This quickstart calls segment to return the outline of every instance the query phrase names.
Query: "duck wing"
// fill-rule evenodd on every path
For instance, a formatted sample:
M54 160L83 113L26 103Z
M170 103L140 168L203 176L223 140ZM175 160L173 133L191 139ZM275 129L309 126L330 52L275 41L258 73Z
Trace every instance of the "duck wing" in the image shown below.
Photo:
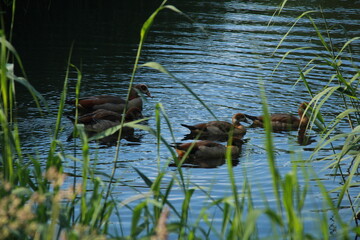
M191 125L181 124L182 126L187 128L192 132L197 132L206 130L207 126L206 123L199 123L201 124Z
M207 124L207 128L209 132L212 130L212 132L220 134L227 134L233 127L234 126L230 123L225 121L212 121L208 123Z
M99 96L95 96L80 98L79 101L79 105L84 108L91 108L96 105L100 105L109 103L114 104L125 104L126 102L125 100L119 97L110 95L97 95Z
M298 117L295 116L291 114L286 114L279 113L275 114L271 114L270 119L271 121L276 122L282 122L287 123L299 121Z
M297 117L293 115L289 114L272 114L271 117L271 123L274 131L275 130L295 130L299 127L300 123L300 119Z
M119 114L115 112L104 109L99 109L92 112L88 113L80 116L78 120L79 123L87 124L91 124L91 123L100 121L101 120L105 120L115 122L117 122L121 120L121 114Z

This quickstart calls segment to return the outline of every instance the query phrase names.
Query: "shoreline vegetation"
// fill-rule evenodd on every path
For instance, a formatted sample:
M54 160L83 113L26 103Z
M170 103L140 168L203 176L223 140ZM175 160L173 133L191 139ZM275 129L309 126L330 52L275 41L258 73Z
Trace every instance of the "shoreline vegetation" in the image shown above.
M46 101L27 80L26 73L15 47L12 43L12 24L16 19L15 12L19 10L15 1L4 1L12 13L12 17L2 18L2 26L0 34L1 44L0 143L1 147L0 164L0 239L175 239L205 239L215 235L218 239L258 239L261 228L256 221L262 217L268 218L271 224L267 239L360 239L360 196L351 195L349 189L353 187L359 187L360 141L360 107L359 94L360 72L351 58L347 59L353 64L354 74L350 76L342 71L343 61L351 50L351 43L360 40L360 36L350 39L338 49L333 45L329 31L321 31L313 17L314 11L305 12L297 18L274 50L275 55L281 44L296 26L299 19L306 18L316 31L317 39L323 47L324 54L311 59L307 65L299 67L299 80L294 84L304 84L309 93L310 100L305 112L310 118L306 131L317 131L320 139L310 159L302 159L298 156L294 156L298 161L291 171L282 176L277 169L276 158L273 148L273 139L264 84L259 85L263 107L265 138L264 148L266 149L276 207L272 209L264 198L264 208L254 208L252 194L256 189L244 178L243 186L240 190L235 182L230 149L226 155L226 163L232 194L219 199L212 198L211 193L187 184L180 164L169 183L162 183L167 170L159 160L157 178L149 179L140 169L134 168L149 190L147 195L136 196L132 199L126 199L121 202L112 198L112 191L115 181L114 177L121 148L120 140L117 142L115 159L108 182L104 182L97 177L90 157L89 140L81 124L75 124L75 133L80 137L81 155L68 156L63 153L59 141L59 137L67 92L69 71L74 69L77 73L76 99L79 99L82 73L71 61L71 47L67 63L67 68L54 129L51 138L47 159L39 159L35 156L24 156L21 149L21 144L16 116L16 84L22 84L31 94L40 111L46 111ZM181 15L192 21L185 13L163 1L143 24L140 33L140 40L128 91L130 93L136 72L139 67L149 67L164 73L179 83L204 106L204 111L208 111L216 117L201 99L187 85L158 63L152 62L139 65L142 48L148 33L159 12L169 10ZM315 179L323 202L322 210L312 216L320 223L317 232L309 232L305 229L304 204L309 195L310 181ZM324 147L332 149L329 155L319 160L329 160L328 168L333 170L341 182L337 189L327 189L317 176L316 171L307 165L313 161L319 161L318 154ZM165 120L171 129L166 113L159 102L155 107L156 128L143 125L138 121L126 123L130 127L139 128L156 136L158 153L160 144L166 145L173 158L177 159L174 149L161 136L160 121ZM313 92L310 81L306 78L316 64L325 64L331 68L333 73L326 86L320 92ZM325 121L321 115L321 107L335 98L344 104L344 111L331 121ZM209 204L205 205L199 216L189 217L189 209L194 191L204 191L208 196ZM76 181L67 184L62 161L66 157L74 160L74 170L78 164L82 165L80 176ZM133 213L128 234L123 234L120 215L122 206L129 208ZM182 209L176 208L168 197L173 187L180 187L183 192ZM213 226L211 216L214 208L222 214L222 226ZM352 216L342 216L340 210L345 199L350 205ZM335 131L340 122L347 122L350 130L348 133L339 133ZM119 232L110 232L113 219L119 219ZM334 234L330 228L329 217L330 213L337 229ZM341 149L335 149L331 143L341 140L344 142ZM339 191L338 198L334 200L330 195L330 191ZM305 184L300 185L297 178L301 173L305 179ZM280 64L290 55L299 48L284 54ZM275 14L279 14L286 5L285 0ZM110 134L106 131L96 136L100 138ZM4 21L10 21L9 28L5 27ZM14 73L14 63L19 71ZM348 169L344 169L343 163L347 163Z

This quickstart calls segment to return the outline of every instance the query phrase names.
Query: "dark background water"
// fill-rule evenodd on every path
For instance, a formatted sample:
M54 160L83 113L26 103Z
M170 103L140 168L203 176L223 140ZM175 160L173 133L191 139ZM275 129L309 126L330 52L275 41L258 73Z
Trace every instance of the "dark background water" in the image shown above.
M348 40L360 34L360 1L306 1L288 3L282 14L272 17L278 6L278 1L168 1L195 20L193 24L184 17L166 9L157 17L145 44L140 63L155 61L161 64L190 87L221 120L229 121L235 112L244 112L254 115L261 115L261 100L259 92L259 81L264 83L271 112L287 112L296 113L298 104L311 98L302 83L295 85L301 68L316 55L324 52L313 28L306 18L300 21L276 53L272 55L281 38L286 34L295 18L305 11L314 10L318 12L312 15L322 31L325 25L319 13L320 4L327 23L331 28L332 43L339 48ZM157 1L115 1L79 3L52 1L53 5L44 10L43 6L24 5L17 8L18 16L15 20L13 43L22 59L29 81L49 102L49 114L40 115L26 90L19 86L17 90L18 113L23 149L25 153L34 154L45 161L65 76L67 61L72 43L74 44L71 62L81 69L83 75L81 95L110 94L125 96L135 58L141 25L158 5ZM169 117L177 142L188 132L180 123L190 124L213 120L211 114L185 89L168 76L150 69L141 68L136 75L135 83L147 83L154 98L148 99L144 107L144 115L150 118L148 125L155 128L154 111L155 104L161 103ZM157 152L156 137L138 129L136 133L141 142L133 143L124 140L115 176L119 183L115 185L113 196L121 201L137 194L129 187L137 187L139 191L145 193L149 190L132 167L137 168L150 178L155 178L160 168L164 168L171 159L171 153L162 145L158 157ZM250 129L245 137L249 140L243 147L239 163L233 169L240 190L246 177L254 192L252 198L255 207L264 208L264 198L272 207L275 203L266 154L263 146L264 138L263 129ZM297 160L308 159L317 143L301 147L297 142L297 132L273 134L277 163L281 175L288 173L295 165L301 165ZM183 169L190 186L196 185L209 189L214 198L220 198L231 194L226 164L212 169ZM115 147L104 147L92 142L91 147L92 160L97 171L110 174L114 159ZM314 183L305 206L306 228L309 233L319 228L316 209L321 208L321 196ZM316 161L309 164L317 173L328 189L337 188L342 181L331 175L332 171L324 169L330 161ZM315 93L327 83L332 73L327 66L319 64L309 76L309 82ZM61 139L66 153L71 154L81 151L74 148L74 142L66 142L66 137L71 133L72 123L63 117ZM343 110L340 99L334 98L322 108L325 119L329 121ZM191 205L191 215L195 220L203 206L209 202L203 192L196 190ZM170 197L176 206L182 204L183 194L180 187L175 187ZM305 46L312 48L299 50L289 55L277 71L273 72L284 53L292 49ZM69 96L73 96L76 82L76 73L72 69L69 80ZM131 212L121 207L122 224L126 227L130 224ZM352 45L352 58L358 63L360 50L358 41ZM162 134L169 143L173 141L168 128L163 120ZM270 227L265 227L269 221L264 218L259 221L262 231L261 236L266 236ZM164 187L177 171L169 166L164 182ZM64 163L67 172L73 172L73 161L65 158ZM351 215L346 201L341 213L350 221ZM351 74L354 68L344 59L343 69ZM221 222L220 211L214 211L214 223ZM338 132L349 132L348 126L344 123L339 126ZM321 152L319 158L332 154L329 149ZM114 217L114 229L118 226ZM316 132L309 133L316 138ZM336 197L338 193L334 192L331 196ZM299 179L301 185L305 179ZM353 188L354 193L359 191Z

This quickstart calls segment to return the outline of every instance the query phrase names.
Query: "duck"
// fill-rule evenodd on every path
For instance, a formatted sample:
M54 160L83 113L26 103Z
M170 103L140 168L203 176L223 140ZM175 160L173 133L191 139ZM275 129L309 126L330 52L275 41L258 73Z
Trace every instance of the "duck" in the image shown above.
M122 114L104 109L98 109L93 112L82 115L78 118L78 123L88 124L91 123L96 122L100 120L106 120L116 122L120 122L122 118ZM133 107L128 110L127 111L125 115L125 122L127 122L137 120L143 118L142 112L139 108L135 107Z
M184 160L186 161L182 162L181 167L188 168L215 168L225 164L225 158L215 159L199 159L198 157L198 159L190 161L188 160ZM238 165L239 163L239 159L235 158L237 159L231 159L231 164L233 167ZM173 162L168 164L169 167L179 167L179 162Z
M289 131L293 130L306 129L306 127L309 121L309 119L304 113L308 105L308 102L304 102L299 105L298 112L299 117L296 116L291 114L283 113L275 113L270 115L270 120L272 127L274 131ZM253 121L252 124L248 127L264 127L264 116L254 116L246 114L244 114L246 118L247 118Z
M197 162L207 160L209 161L218 159L220 160L224 160L228 148L230 148L231 154L232 159L235 159L239 157L241 151L240 146L230 145L231 146L226 146L222 144L213 141L207 140L202 140L198 141L190 142L180 144L172 145L175 149L178 156L178 160L184 160L189 163L190 162ZM186 159L183 159L187 152L189 152Z
M85 114L79 117L77 122L84 125L85 133L90 137L91 137L112 127L120 125L122 119L122 115L116 112L111 111L104 109L98 109L93 112ZM129 122L143 118L142 112L137 107L132 107L126 112L124 121L125 123ZM134 129L130 127L122 127L122 137L125 138L134 134ZM68 116L69 119L75 124L75 119ZM68 140L72 140L72 133L68 138ZM113 135L117 138L117 134L115 132ZM106 138L109 139L114 139L112 138Z
M186 135L184 139L188 139L198 137L199 139L212 140L218 140L223 141L221 140L227 141L229 133L233 130L233 136L237 138L242 138L246 133L246 128L240 122L248 122L248 121L245 115L246 114L238 113L232 116L232 123L224 121L212 121L205 123L200 123L195 125L191 125L181 124L182 126L187 128L190 130L190 134Z
M129 109L134 107L140 109L141 112L143 108L143 102L141 97L138 92L139 92L149 97L152 97L149 90L147 85L143 84L136 84L131 90L129 94L127 106L126 105L126 100L120 97L111 95L101 95L91 96L79 98L78 102L78 106L79 114L81 115L95 111L99 109L103 109L118 113L123 113L124 108ZM67 100L66 103L74 105L76 100Z

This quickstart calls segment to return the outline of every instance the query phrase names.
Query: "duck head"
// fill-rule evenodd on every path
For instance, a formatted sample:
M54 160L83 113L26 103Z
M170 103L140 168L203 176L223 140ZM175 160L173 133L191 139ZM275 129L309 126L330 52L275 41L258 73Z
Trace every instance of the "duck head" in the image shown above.
M237 126L241 125L241 121L242 122L248 123L248 119L246 118L245 114L241 113L237 113L233 115L232 119L232 123L236 126Z
M152 97L148 88L147 85L143 84L138 84L134 86L133 89L134 90L132 94L131 93L130 101L133 98L139 97L138 93L143 94L149 97Z

